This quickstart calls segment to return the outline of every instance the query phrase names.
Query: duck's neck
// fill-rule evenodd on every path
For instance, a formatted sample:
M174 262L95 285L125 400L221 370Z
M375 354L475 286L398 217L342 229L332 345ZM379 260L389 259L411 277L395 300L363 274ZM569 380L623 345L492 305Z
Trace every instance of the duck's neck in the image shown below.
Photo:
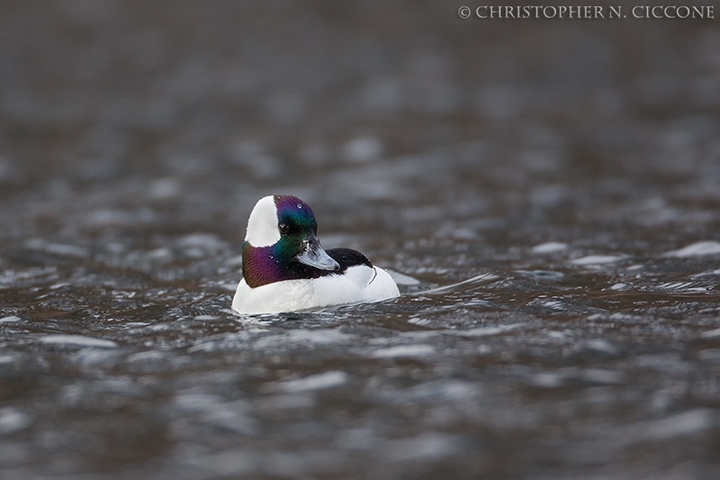
M282 254L281 248L277 245L265 247L254 247L246 241L243 245L242 254L242 274L249 287L254 288L273 283L286 280L318 278L332 273L303 264Z
M246 241L243 245L242 254L242 274L249 287L254 288L282 280L282 269L280 268L279 259L275 258L272 246L264 247L254 247Z

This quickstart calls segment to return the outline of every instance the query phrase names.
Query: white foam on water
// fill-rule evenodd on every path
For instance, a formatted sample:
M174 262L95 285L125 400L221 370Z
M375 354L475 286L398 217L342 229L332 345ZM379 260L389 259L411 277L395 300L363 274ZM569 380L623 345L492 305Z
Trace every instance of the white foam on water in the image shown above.
M533 375L530 380L531 384L537 387L552 389L553 388L557 388L563 386L565 383L565 377L561 374L554 372L542 372Z
M31 239L26 242L26 247L36 250L41 250L45 252L62 256L83 257L87 257L89 253L86 248L71 245L52 243L47 243L39 239Z
M513 324L491 327L480 327L464 330L443 330L442 333L461 336L472 337L482 337L498 335L518 328L522 326L522 324L519 323Z
M289 339L293 342L311 342L315 344L319 344L326 345L350 342L356 335L343 333L338 327L334 329L328 329L294 330L288 333Z
M270 385L270 390L281 391L288 393L294 393L321 390L340 386L346 383L348 379L347 373L340 371L331 371L298 379L283 381Z
M127 357L126 362L130 363L135 362L140 362L159 361L169 356L165 353L157 350L150 350L148 351L138 352Z
M716 348L712 348L710 349L704 349L697 353L697 359L703 361L713 363L720 363L720 349Z
M17 322L21 320L19 317L15 316L5 316L7 317L0 318L0 323L12 323Z
M659 284L657 288L661 289L672 290L679 290L686 289L696 284L692 282L666 282L666 283Z
M720 328L719 328L711 330L700 333L700 337L703 338L707 339L716 338L720 337Z
M710 276L713 276L720 275L720 269L716 269L708 271L707 271L694 274L690 276L691 279L702 278Z
M586 265L595 265L615 263L621 260L624 258L620 256L608 255L590 255L578 258L571 261L570 263L583 266Z
M7 434L22 430L28 427L32 422L31 417L27 414L14 407L5 407L0 410L0 433Z
M343 333L338 329L319 329L301 330L299 329L290 331L286 334L278 335L270 335L257 339L253 344L253 349L261 350L272 348L283 348L305 344L331 345L334 344L346 344L352 342L356 335Z
M568 244L563 242L559 242L552 241L533 246L531 250L534 253L547 253L556 252L568 249Z
M40 342L45 344L60 345L101 348L115 348L118 346L116 342L102 339L77 335L72 335L54 334L52 335L48 335L40 338Z
M0 355L0 365L2 365L11 364L15 362L15 357L11 355Z
M435 288L421 292L419 292L415 295L434 294L445 294L445 293L458 291L459 287L463 287L473 288L477 285L500 278L496 275L491 273L483 273L460 282L445 286Z
M669 257L685 258L690 257L720 254L720 242L712 241L703 241L694 243L683 248L665 253L664 256Z
M44 267L42 268L32 268L22 271L7 270L0 272L0 285L6 284L7 285L11 285L19 281L30 279L41 276L53 274L57 271L57 267Z
M589 350L610 355L614 355L618 353L618 349L614 345L608 341L604 339L592 339L585 342L585 348Z
M408 323L422 326L429 325L433 322L431 320L420 317L415 316L408 319Z
M715 419L714 412L709 409L698 408L671 416L666 418L649 422L643 432L642 437L649 440L663 440L697 434L715 427Z
M371 356L375 358L387 358L410 357L421 357L433 354L436 350L431 345L423 344L418 345L402 345L380 349L372 352Z

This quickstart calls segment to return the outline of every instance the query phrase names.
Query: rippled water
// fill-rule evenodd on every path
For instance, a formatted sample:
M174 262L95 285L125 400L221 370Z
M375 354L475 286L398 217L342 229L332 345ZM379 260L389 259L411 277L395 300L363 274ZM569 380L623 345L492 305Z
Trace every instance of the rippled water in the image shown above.
M209 478L665 478L719 478L720 472L720 31L715 22L461 22L456 5L370 2L351 4L277 2L104 2L94 1L10 3L0 7L0 110L0 476L4 479L49 478L188 479ZM314 207L323 246L359 248L375 263L401 275L401 297L392 301L273 316L243 317L230 312L230 300L240 276L240 250L246 219L256 199L269 193L296 194Z

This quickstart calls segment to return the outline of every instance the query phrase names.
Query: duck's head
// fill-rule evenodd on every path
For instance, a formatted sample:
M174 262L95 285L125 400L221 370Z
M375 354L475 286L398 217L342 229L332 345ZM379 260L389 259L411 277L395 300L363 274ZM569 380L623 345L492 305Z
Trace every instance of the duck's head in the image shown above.
M246 283L252 288L279 281L304 278L316 278L337 270L341 267L321 246L317 236L317 224L314 214L308 205L297 197L276 195L264 197L257 202L250 215L243 249L242 268Z

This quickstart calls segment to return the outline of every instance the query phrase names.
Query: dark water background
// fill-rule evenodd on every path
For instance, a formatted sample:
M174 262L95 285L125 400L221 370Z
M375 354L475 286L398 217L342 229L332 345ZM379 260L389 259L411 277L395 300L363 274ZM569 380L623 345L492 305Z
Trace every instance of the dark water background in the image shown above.
M66 0L0 2L0 476L4 479L218 479L222 478L387 479L476 478L521 479L720 479L720 69L720 25L717 20L459 20L455 2L130 1ZM315 209L324 246L357 247L375 263L418 280L401 285L402 298L382 303L248 320L229 311L246 219L256 199L270 193L297 194Z

